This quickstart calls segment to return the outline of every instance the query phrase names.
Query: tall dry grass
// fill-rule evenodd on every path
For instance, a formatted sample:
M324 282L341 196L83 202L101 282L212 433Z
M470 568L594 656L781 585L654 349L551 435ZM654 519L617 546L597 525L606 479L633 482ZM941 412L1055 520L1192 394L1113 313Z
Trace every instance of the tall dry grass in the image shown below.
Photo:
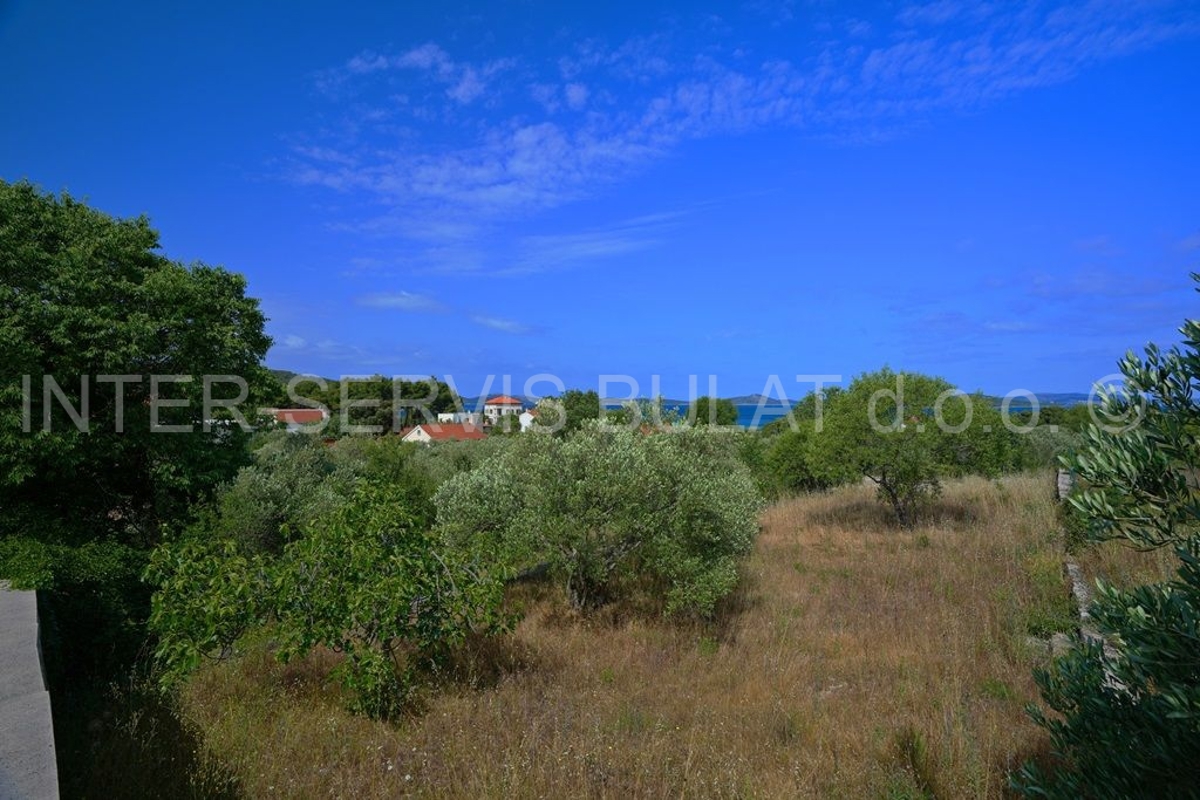
M953 482L927 520L911 531L896 528L866 486L784 501L765 511L762 532L739 591L714 625L683 625L614 610L585 620L571 616L551 589L522 587L509 599L526 613L513 635L470 652L409 718L390 724L349 716L323 678L335 660L328 654L282 667L261 646L234 662L209 669L192 679L181 700L185 715L201 732L207 747L253 796L432 797L994 797L1004 794L1006 772L1045 743L1022 709L1037 697L1030 670L1037 656L1025 645L1028 633L1070 618L1049 475Z
M1114 540L1101 543L1082 545L1075 556L1088 580L1101 579L1118 587L1128 589L1141 585L1174 579L1180 562L1172 547L1162 547L1151 550L1139 550L1125 540Z

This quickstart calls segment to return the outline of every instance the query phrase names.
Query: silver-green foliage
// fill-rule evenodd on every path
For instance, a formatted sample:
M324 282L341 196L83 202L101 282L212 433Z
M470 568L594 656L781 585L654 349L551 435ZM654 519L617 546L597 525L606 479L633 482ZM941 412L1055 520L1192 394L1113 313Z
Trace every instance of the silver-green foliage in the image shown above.
M444 483L435 496L438 524L450 541L487 547L515 570L546 563L563 583L573 603L580 608L592 607L635 591L647 591L663 600L668 612L712 613L718 601L736 587L739 562L752 546L762 501L749 470L737 459L735 445L724 432L678 428L650 434L594 422L565 438L534 434L523 436L497 457Z
M1200 533L1200 493L1196 478L1200 460L1200 406L1194 393L1200 386L1200 323L1188 320L1181 329L1184 345L1165 352L1151 345L1142 360L1130 353L1119 363L1125 390L1107 393L1098 416L1106 425L1089 427L1081 450L1069 463L1085 485L1072 500L1091 540L1124 539L1138 547L1173 546L1179 560L1176 580L1123 590L1101 582L1090 614L1097 630L1112 646L1106 650L1098 642L1078 640L1076 649L1035 674L1045 703L1057 714L1031 709L1034 719L1050 732L1058 767L1048 772L1027 764L1013 781L1026 795L1044 797L1200 797Z

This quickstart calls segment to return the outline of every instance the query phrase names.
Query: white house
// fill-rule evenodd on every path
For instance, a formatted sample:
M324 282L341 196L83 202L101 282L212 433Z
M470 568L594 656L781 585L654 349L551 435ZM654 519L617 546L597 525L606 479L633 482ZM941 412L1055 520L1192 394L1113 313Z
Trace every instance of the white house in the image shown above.
M436 441L457 441L479 439L483 439L487 436L480 427L459 423L445 423L416 425L398 432L402 441L426 444Z
M437 422L444 423L462 424L474 426L481 426L483 423L483 414L477 411L473 412L461 411L457 412L442 412L437 415Z
M483 413L490 424L496 424L503 415L519 415L524 409L524 404L521 400L505 395L491 397L485 401Z

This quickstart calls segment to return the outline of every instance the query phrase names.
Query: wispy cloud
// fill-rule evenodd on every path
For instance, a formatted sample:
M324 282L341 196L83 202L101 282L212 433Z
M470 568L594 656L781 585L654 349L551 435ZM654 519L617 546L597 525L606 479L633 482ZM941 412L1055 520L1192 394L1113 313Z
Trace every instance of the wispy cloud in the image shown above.
M359 305L374 308L391 309L408 312L437 312L446 310L442 304L429 296L403 291L372 294L361 297L357 300Z
M1158 297L1178 293L1179 283L1154 276L1145 276L1136 271L1119 271L1090 268L1063 273L1038 272L1028 276L1024 282L1028 294L1038 299L1058 301L1076 301L1081 298L1124 299L1135 297Z
M1137 3L1098 0L1082 3L954 3L941 0L905 6L889 21L869 26L850 18L811 20L814 44L804 53L750 53L732 46L720 25L680 34L635 37L615 45L588 39L538 63L506 57L476 62L460 61L435 42L392 54L363 52L317 77L317 86L340 106L346 120L294 148L287 176L297 183L361 195L384 212L354 222L413 239L443 232L458 245L478 238L500 222L585 197L663 157L687 140L780 126L791 127L813 136L867 141L895 134L939 111L975 110L1008 95L1064 82L1091 65L1200 32L1200 7L1185 2ZM784 21L792 14L790 4L770 4L772 17ZM562 245L582 249L606 245L582 239Z
M475 315L470 318L472 322L481 326L497 331L508 334L521 335L527 334L533 331L532 327L516 321L497 317L480 315Z
M596 229L578 232L527 236L520 238L517 247L517 254L511 263L492 270L495 275L517 275L567 269L586 263L644 250L659 244L667 230L687 215L685 211L652 214L625 220Z
M461 105L471 104L486 93L493 78L514 66L517 60L510 58L501 58L478 65L456 62L448 53L435 43L426 43L398 54L386 55L367 50L352 57L342 66L320 72L314 80L318 89L333 97L341 97L349 90L356 89L355 81L373 74L400 71L414 72L443 87L444 96Z

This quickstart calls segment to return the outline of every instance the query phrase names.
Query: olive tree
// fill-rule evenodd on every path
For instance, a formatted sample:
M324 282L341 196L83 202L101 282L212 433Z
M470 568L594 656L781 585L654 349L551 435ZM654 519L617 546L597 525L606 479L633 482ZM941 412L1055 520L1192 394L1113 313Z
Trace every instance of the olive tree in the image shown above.
M1088 428L1078 452L1064 462L1076 472L1083 489L1069 500L1084 522L1085 536L1093 542L1118 539L1138 548L1172 547L1179 559L1176 579L1123 590L1100 581L1089 613L1098 633L1105 641L1077 638L1073 650L1035 674L1044 702L1055 714L1031 708L1035 720L1050 733L1058 767L1048 773L1027 764L1013 781L1026 795L1041 797L1195 797L1200 781L1200 493L1196 479L1200 465L1200 405L1194 392L1200 384L1200 322L1189 320L1180 328L1184 342L1165 351L1151 344L1141 359L1130 351L1119 363L1124 387L1104 392L1095 423Z
M877 486L880 499L891 506L900 525L911 525L920 506L939 494L943 477L971 472L993 474L1012 465L1016 457L1015 441L990 403L983 396L963 394L943 379L910 372L895 372L886 368L856 377L846 391L835 394L826 404L819 431L814 426L810 448L811 468L815 481L833 483L866 478Z
M451 540L491 550L514 570L545 563L560 580L574 605L584 610L642 589L661 599L668 612L712 613L717 602L735 588L740 560L752 546L761 501L749 471L737 460L735 443L722 433L688 429L649 433L595 423L564 439L541 435L526 435L497 457L445 482L435 497L439 526Z
M696 425L708 425L730 426L738 424L738 408L731 400L705 396L698 398L688 410L688 420Z

